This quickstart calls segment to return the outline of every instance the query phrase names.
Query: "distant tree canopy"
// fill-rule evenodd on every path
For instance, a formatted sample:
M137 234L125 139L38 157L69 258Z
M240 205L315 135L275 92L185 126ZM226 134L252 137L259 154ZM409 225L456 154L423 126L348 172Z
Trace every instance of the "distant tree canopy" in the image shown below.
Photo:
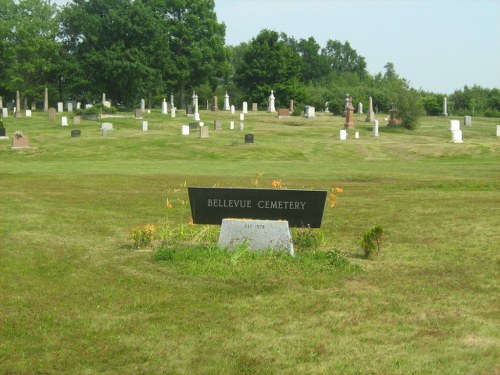
M87 103L99 101L103 92L114 102L130 108L137 105L142 97L158 101L173 92L180 106L184 107L186 97L195 90L206 99L228 92L236 104L245 100L266 105L270 92L274 91L277 106L287 106L292 98L297 106L312 105L322 111L327 101L332 112L342 115L345 95L350 94L355 102L367 103L371 95L376 110L386 112L392 109L411 111L413 115L406 118L409 128L414 128L416 116L423 110L429 115L441 115L444 94L413 90L406 80L398 75L394 64L389 62L383 67L386 71L373 75L368 74L366 61L349 43L330 38L322 48L313 37L298 40L283 33L265 29L249 41L235 46L225 46L225 25L217 21L214 0L73 0L60 8L47 0L0 0L0 96L14 97L16 90L31 100L42 101L44 87L48 87L52 103L72 99ZM450 114L463 114L500 116L500 90L466 86L448 97Z

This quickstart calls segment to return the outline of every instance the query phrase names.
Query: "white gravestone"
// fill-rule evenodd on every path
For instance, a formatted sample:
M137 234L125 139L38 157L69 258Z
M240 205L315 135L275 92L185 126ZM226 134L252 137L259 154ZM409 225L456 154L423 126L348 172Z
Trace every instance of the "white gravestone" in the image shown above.
M80 110L81 108L81 102L77 102L76 107L77 110Z
M464 124L465 126L469 126L472 125L472 117L470 116L464 116Z
M234 130L234 121L231 121L230 124L230 130Z
M243 114L247 114L248 112L248 104L245 100L245 102L243 102L242 109Z
M26 110L26 117L32 117L32 111L30 110Z
M496 133L497 137L500 137L500 125L497 125L496 129Z
M315 116L315 107L310 106L306 106L305 109L305 117L308 118L314 118Z
M176 107L172 106L171 109L171 118L175 118L176 116Z
M240 113L239 118L240 121L244 121L245 116L244 113Z
M112 123L104 122L106 123L102 123L101 128L101 130L106 131L113 130L113 125Z
M8 108L2 108L2 116L3 118L7 118L8 116Z
M288 222L284 220L279 221L275 220L259 220L237 219L223 219L222 221L218 245L219 248L225 248L234 249L241 245L246 244L251 250L264 250L271 249L285 252L294 256L293 242Z
M200 114L197 112L195 112L194 115L194 120L196 121L200 121Z
M235 106L233 105L232 104L230 108L231 112L231 115L234 115L235 113Z
M373 135L376 137L380 136L379 135L379 122L378 120L374 120L373 123L374 124L373 127Z
M61 126L68 126L68 118L66 116L62 116L61 119Z
M182 125L182 135L187 136L188 136L190 132L189 125Z
M453 130L452 133L452 142L455 143L461 143L463 142L462 137L462 131L460 130Z
M243 131L244 129L244 123L240 123L240 130Z
M340 132L340 140L346 140L347 138L347 131L345 129L341 129Z
M229 97L228 92L227 94L227 90L224 97L224 104L223 109L227 111L228 110L230 110Z
M358 114L363 114L363 105L360 101L358 104Z
M458 120L450 120L450 129L451 131L460 130L460 121Z
M447 99L448 98L444 97L443 106L443 114L444 116L448 116L447 107Z
M144 132L148 131L148 121L143 121L142 124L142 129Z
M267 112L273 113L276 112L275 105L275 98L273 92L273 90L271 90L271 93L268 100L268 108Z
M162 103L161 113L164 114L168 114L168 105L165 98L164 99Z
M360 138L359 133L359 131L356 131L355 134L355 139L359 139Z
M146 100L142 99L140 101L140 108L143 112L145 109L145 101Z
M67 105L67 111L69 112L73 112L73 104L72 102L68 102Z
M62 102L58 102L57 105L58 111L59 113L63 112L63 104Z

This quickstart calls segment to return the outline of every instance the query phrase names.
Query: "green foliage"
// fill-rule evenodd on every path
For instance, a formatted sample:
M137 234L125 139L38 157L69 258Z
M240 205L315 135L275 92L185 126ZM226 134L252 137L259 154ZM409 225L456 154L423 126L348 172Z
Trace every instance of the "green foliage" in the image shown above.
M324 233L320 229L314 228L294 228L293 233L293 239L294 247L297 252L312 251L318 250L323 243L324 239Z
M381 226L377 226L362 235L361 246L364 252L365 257L368 259L372 259L379 255L383 244L383 230Z
M392 97L394 106L395 117L401 120L401 124L405 129L414 130L418 125L419 119L423 114L423 106L419 99L419 96L416 90L410 89L404 85L400 85L394 92Z
M148 247L152 245L156 235L157 229L155 225L151 224L144 224L130 229L130 238L133 243L133 247L138 249L141 248Z

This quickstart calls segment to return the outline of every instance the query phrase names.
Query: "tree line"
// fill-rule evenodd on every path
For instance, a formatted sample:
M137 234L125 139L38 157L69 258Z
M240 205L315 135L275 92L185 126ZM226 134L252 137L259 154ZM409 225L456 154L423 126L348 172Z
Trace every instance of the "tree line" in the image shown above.
M372 75L366 71L366 61L349 43L331 39L322 48L313 37L298 40L283 33L265 29L249 41L235 46L225 46L225 25L217 20L214 0L73 0L61 8L47 0L0 0L0 96L12 98L17 90L30 101L42 102L45 86L52 101L76 100L85 103L99 102L103 92L116 105L134 109L142 97L156 105L172 93L176 96L176 105L184 108L188 97L194 90L202 100L217 95L221 100L227 90L233 103L256 102L265 107L271 89L275 92L277 106L286 107L292 98L298 111L306 104L322 109L328 101L330 111L342 114L345 95L350 94L356 102L366 103L371 95L376 110L383 112L396 108L432 115L442 115L444 94L415 90L407 80L397 74L393 63L389 62L384 66L385 71ZM466 86L448 97L448 113L465 114L500 116L500 90Z

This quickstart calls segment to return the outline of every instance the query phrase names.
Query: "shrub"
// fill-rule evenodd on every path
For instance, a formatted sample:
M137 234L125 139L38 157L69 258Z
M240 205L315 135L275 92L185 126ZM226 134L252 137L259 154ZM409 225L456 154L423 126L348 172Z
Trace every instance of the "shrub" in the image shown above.
M132 239L134 248L142 248L146 247L151 246L155 238L156 230L156 226L153 224L144 224L137 227L132 228L130 231L130 238Z
M294 233L293 240L294 246L298 252L307 251L317 251L323 242L324 236L322 231L318 229L308 228L297 228Z
M382 247L383 241L383 230L381 226L377 226L362 235L361 246L364 252L365 257L368 259L372 259L379 255Z

